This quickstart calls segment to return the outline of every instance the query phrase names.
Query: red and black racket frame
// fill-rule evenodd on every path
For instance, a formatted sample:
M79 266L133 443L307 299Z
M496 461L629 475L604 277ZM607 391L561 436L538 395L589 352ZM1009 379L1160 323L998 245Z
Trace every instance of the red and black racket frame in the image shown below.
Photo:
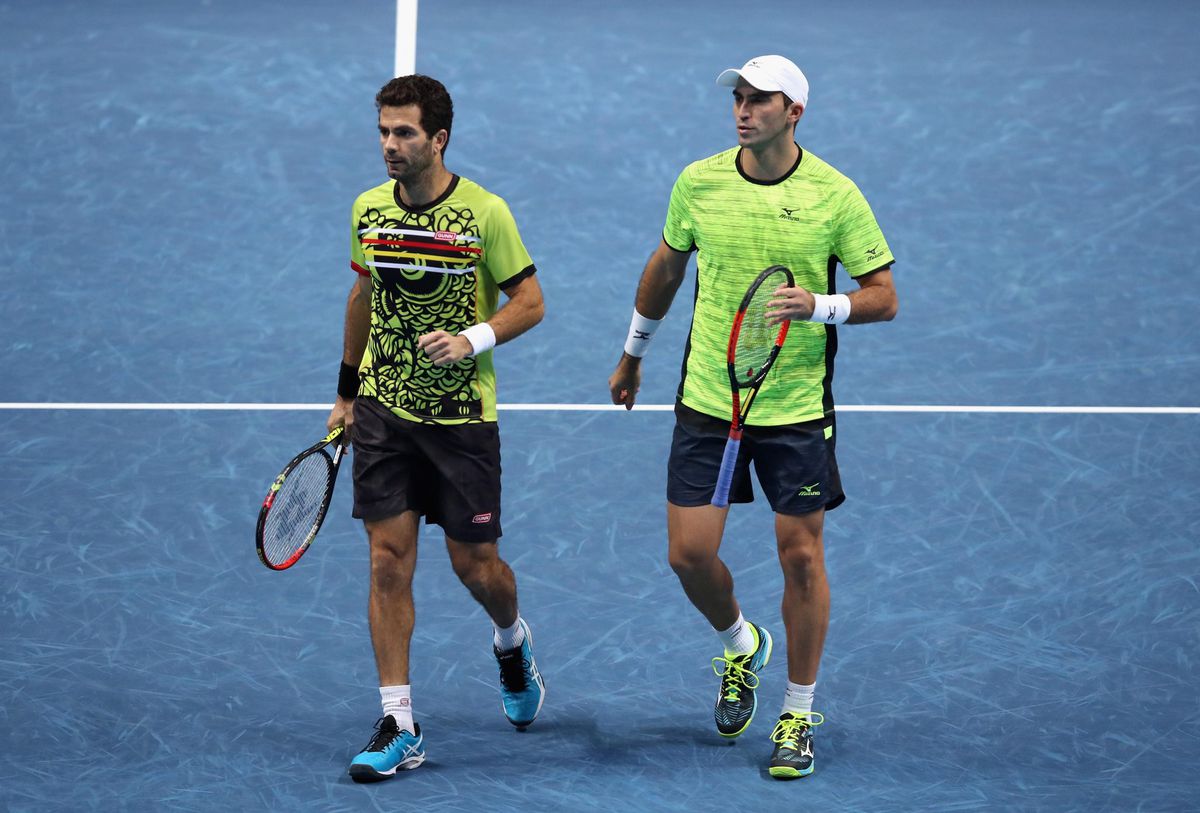
M294 457L272 484L261 506L256 528L256 548L259 559L269 569L279 571L286 570L298 561L307 550L323 523L332 499L337 473L347 445L343 426L337 426L326 437ZM285 561L272 563L264 551L264 532L268 515L279 491L288 476L310 455L322 455L329 469L329 483L312 527L305 540ZM326 447L336 442L334 454L330 455Z
M752 379L744 384L739 382L737 371L736 349L743 322L750 304L759 288L773 276L782 273L786 280L787 287L794 287L794 277L789 268L778 265L763 270L750 285L740 304L732 325L727 350L727 367L732 397L732 415L730 432L724 452L712 501L713 506L728 507L728 495L744 429L745 422L755 397L773 366L786 339L791 320L785 320L781 323L769 355ZM745 397L741 395L741 390L747 390Z

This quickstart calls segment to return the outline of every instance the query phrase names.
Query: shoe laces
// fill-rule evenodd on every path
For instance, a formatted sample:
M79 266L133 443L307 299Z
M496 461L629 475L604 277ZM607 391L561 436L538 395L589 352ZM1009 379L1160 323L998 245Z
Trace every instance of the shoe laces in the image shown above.
M742 688L753 690L759 686L759 678L753 671L747 668L751 660L752 655L740 655L731 658L721 657L716 657L712 659L713 672L722 677L722 686L721 691L726 700L730 702L736 702L740 700Z
M369 752L383 752L389 747L400 734L400 730L394 720L394 717L389 725L387 716L381 718L375 723L376 732L365 750Z
M503 688L511 693L521 693L527 688L526 671L526 665L523 656L523 647L519 647L512 650L502 651L496 650L496 657L499 665L500 679Z
M772 734L771 738L773 742L797 750L799 746L799 741L807 729L814 728L825 722L822 713L809 711L805 713L786 713L780 717Z

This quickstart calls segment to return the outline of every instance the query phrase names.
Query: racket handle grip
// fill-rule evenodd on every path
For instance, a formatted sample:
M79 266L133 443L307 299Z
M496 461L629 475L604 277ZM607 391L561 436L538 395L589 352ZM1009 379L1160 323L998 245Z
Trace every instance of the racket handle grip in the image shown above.
M741 441L730 436L725 447L714 493L711 501L712 505L723 508L728 506L730 488Z

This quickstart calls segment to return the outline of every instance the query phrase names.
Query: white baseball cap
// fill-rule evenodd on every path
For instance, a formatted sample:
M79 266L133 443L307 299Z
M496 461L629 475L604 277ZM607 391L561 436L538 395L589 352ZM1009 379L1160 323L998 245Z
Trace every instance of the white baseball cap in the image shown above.
M791 60L779 55L764 55L752 59L739 69L730 68L722 72L717 78L717 85L735 87L739 77L744 79L752 86L761 91L781 91L794 102L798 103L807 108L809 85L805 75Z

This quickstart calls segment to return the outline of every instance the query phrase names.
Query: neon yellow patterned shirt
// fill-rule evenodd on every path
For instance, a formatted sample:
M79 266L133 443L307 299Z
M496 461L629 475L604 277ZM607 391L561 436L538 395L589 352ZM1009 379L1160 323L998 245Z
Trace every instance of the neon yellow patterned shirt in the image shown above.
M509 288L536 271L505 201L469 180L454 176L446 192L438 200L417 209L402 203L393 180L360 194L352 208L351 267L360 274L371 276L373 285L370 334L360 369L360 395L375 398L401 418L424 423L453 424L496 421L495 374L491 350L446 367L436 367L417 346L419 336L440 329L455 334L494 315L500 290Z
M669 246L679 251L697 250L698 276L693 321L685 353L679 396L688 407L716 417L730 418L731 396L726 364L728 338L735 312L749 284L767 266L784 265L793 272L796 284L816 293L834 294L836 264L841 263L852 278L887 267L895 261L870 208L854 183L818 157L802 150L796 165L782 178L771 183L752 180L740 170L740 148L734 148L689 165L679 176L672 191L663 236ZM834 411L831 386L837 342L836 326L809 322L792 322L785 345L753 405L749 425L777 426L816 419Z

